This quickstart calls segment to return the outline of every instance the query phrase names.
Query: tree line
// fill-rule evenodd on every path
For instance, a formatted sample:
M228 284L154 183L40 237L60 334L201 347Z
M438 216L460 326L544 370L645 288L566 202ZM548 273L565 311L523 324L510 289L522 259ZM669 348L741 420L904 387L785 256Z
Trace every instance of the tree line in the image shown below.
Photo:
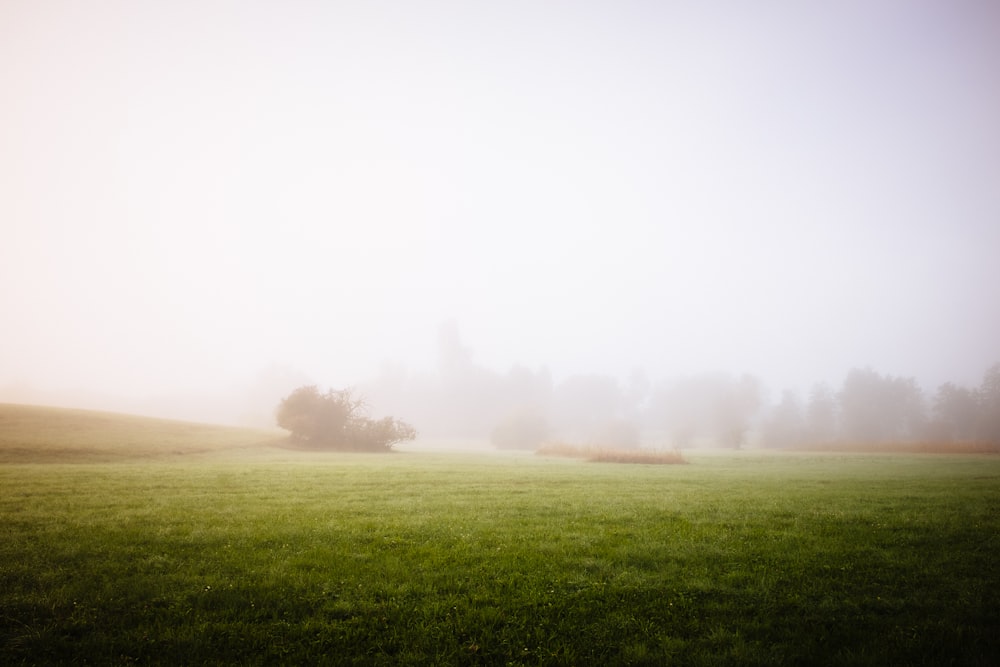
M850 370L839 391L834 392L825 384L815 384L804 404L794 392L785 392L781 400L762 420L760 432L762 444L778 447L843 443L871 444L916 442L1000 444L1000 362L988 368L979 387L963 387L950 382L940 385L933 395L926 395L914 379L880 374L869 368Z
M795 391L784 391L776 404L768 404L762 382L751 374L702 373L654 383L639 369L623 380L602 374L578 374L555 382L548 370L514 366L503 374L476 364L453 330L444 332L440 339L438 372L411 373L400 367L385 367L379 377L358 389L383 411L405 415L427 435L471 439L488 438L498 448L534 449L543 443L556 441L619 448L646 446L684 448L706 445L737 448L750 444L778 448L918 442L1000 444L1000 362L988 368L977 388L945 383L928 395L913 378L883 375L870 368L851 369L837 389L823 383L814 384L804 399ZM284 401L279 411L279 423L301 442L348 449L385 450L416 435L413 426L393 418L371 420L364 414L363 402L345 390L322 393L314 387L304 387Z

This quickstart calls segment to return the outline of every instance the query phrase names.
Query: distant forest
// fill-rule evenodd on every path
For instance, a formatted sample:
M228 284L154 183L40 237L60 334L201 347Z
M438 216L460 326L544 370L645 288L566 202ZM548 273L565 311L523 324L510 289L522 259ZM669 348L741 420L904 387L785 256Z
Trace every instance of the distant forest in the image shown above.
M533 449L545 442L565 442L610 447L688 448L697 446L799 448L879 447L908 443L979 447L985 449L1000 448L1000 362L987 369L978 388L945 383L929 394L912 378L883 375L868 367L850 370L839 388L817 382L805 396L785 390L776 403L767 403L761 380L750 374L706 373L653 383L639 370L624 382L610 376L594 374L575 375L555 383L546 369L535 371L517 366L502 374L472 363L470 352L455 340L444 347L438 373L410 373L401 368L386 368L378 379L359 388L374 406L412 422L424 436L488 438L499 448Z

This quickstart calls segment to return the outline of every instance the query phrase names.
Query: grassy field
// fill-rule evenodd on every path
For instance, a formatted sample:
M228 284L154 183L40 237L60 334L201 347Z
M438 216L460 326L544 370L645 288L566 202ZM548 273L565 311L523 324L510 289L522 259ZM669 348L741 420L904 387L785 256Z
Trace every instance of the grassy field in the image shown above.
M161 459L187 455L224 452L237 453L276 444L284 437L283 432L212 425L101 412L0 403L0 464L21 463L88 463Z
M1000 665L1000 458L987 456L770 454L686 455L690 465L629 465L511 455L408 453L377 455L303 453L268 446L267 433L198 431L210 444L176 438L163 446L157 428L145 428L132 445L103 441L96 426L79 446L53 426L39 448L116 452L95 457L64 453L72 463L7 463L0 466L0 664L684 664ZM2 420L17 408L0 407L0 451L26 439L32 420ZM88 415L75 412L77 429Z

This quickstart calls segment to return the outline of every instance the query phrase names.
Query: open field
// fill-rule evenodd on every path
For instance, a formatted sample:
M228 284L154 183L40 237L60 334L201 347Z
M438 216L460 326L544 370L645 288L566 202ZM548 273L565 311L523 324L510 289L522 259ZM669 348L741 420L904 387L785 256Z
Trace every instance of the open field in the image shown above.
M419 453L377 455L304 453L263 446L258 431L204 448L177 438L157 457L157 429L146 429L135 445L143 457L128 461L121 452L110 462L0 465L0 664L90 663L397 664L847 664L995 665L1000 660L1000 459L994 456L766 454L686 455L690 465L620 465L514 455ZM59 431L53 427L46 442L59 449ZM100 450L92 431L86 448Z

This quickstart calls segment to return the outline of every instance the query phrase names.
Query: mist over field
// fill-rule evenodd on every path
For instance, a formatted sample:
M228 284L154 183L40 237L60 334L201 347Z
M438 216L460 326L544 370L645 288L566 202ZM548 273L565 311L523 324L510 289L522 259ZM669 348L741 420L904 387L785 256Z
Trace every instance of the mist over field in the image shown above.
M977 389L1000 354L1000 8L978 1L783 2L387 3L72 2L12 0L0 5L0 401L68 405L228 423L272 424L276 404L298 385L357 387L376 413L397 414L425 432L489 435L490 426L542 410L551 428L581 439L655 419L697 433L698 395L726 396L730 406L752 397L759 420L767 407L805 410L818 389L839 393L851 377L878 387L916 387L928 407L943 383ZM663 411L693 415L687 426Z

